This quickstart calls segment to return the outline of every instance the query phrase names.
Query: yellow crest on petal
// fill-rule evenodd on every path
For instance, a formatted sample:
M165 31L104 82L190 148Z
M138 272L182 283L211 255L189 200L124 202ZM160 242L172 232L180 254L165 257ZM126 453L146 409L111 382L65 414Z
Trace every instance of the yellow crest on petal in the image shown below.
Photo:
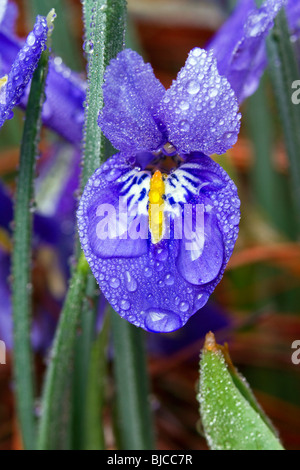
M149 201L149 226L152 237L152 242L155 244L159 242L162 239L164 231L164 201L163 196L165 192L165 185L162 173L158 169L152 177L150 182Z

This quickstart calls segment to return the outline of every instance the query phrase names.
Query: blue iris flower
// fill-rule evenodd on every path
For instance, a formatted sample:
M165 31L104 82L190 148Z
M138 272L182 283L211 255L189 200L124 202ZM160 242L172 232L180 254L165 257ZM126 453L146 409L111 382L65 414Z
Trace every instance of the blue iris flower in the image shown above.
M190 53L185 66L167 92L155 77L150 64L145 64L138 54L130 50L122 51L107 69L103 91L105 105L99 117L99 123L104 133L120 151L99 169L88 182L78 209L79 234L84 252L103 293L118 313L135 325L154 332L170 332L182 327L194 313L205 305L210 295L221 279L237 238L240 215L239 209L240 203L235 186L223 169L206 155L222 154L236 142L240 126L237 98L226 78L219 75L214 55L196 47ZM162 210L154 213L153 206L158 206Z
M130 50L123 51L112 61L107 69L103 89L105 105L99 116L99 124L103 132L119 152L97 170L87 184L77 212L80 240L87 259L103 293L120 316L137 326L153 332L171 332L183 326L193 314L203 307L221 279L236 242L240 217L240 204L236 187L224 170L208 156L224 153L236 143L240 127L240 116L237 104L255 91L266 64L265 39L273 24L274 18L285 2L281 0L266 0L260 10L249 0L243 0L233 16L211 43L209 52L196 48L191 51L185 65L168 91L155 78L150 64L145 64L138 54ZM182 230L178 236L178 226Z
M221 278L237 238L239 217L239 202L235 186L223 170L208 157L213 153L223 153L236 142L240 124L238 104L255 91L266 62L264 39L273 25L274 18L285 1L267 0L259 10L252 0L241 0L235 13L225 24L210 45L217 62L217 66L212 54L198 49L192 50L186 65L171 88L167 93L154 76L151 68L133 51L123 51L108 69L104 89L105 106L99 118L102 130L120 152L99 169L88 183L78 211L80 234L83 248L103 292L120 315L135 324L151 331L173 331L184 325L190 316L203 306ZM11 116L14 105L26 107L30 81L45 45L47 30L46 18L39 17L25 44L16 37L13 30L16 11L12 3L0 11L0 63L0 125ZM72 143L79 144L81 137L86 83L65 67L60 58L51 58L46 93L47 99L43 109L43 122ZM136 237L124 239L124 223L119 197L125 201L129 217L129 227ZM107 230L114 235L116 225L121 233L121 239L102 239L100 226L103 219L107 221ZM151 213L151 204L157 200L163 208L163 215ZM184 229L182 239L173 235L179 220ZM194 229L197 219L197 208L200 208L201 226L197 236ZM105 204L114 209L110 217L100 214ZM297 1L289 0L288 5L297 12ZM142 226L147 233L144 237L137 235ZM184 228L184 207L189 221ZM295 15L289 14L290 20L297 24Z

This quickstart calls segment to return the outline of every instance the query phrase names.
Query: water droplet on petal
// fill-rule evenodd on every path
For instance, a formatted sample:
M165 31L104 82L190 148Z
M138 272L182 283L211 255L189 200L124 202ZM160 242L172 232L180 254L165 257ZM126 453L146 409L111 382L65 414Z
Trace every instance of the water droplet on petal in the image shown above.
M152 276L152 269L148 267L146 267L144 271L145 276L149 278L150 277Z
M190 80L187 85L187 90L189 94L194 95L198 93L200 89L200 83L198 81L194 80Z
M174 331L178 329L182 326L182 322L179 316L172 312L166 310L152 309L148 309L145 314L145 326L149 331L158 332L164 332L166 333Z
M198 310L202 308L207 302L209 297L209 295L205 293L202 293L197 296L197 297L194 304L196 309Z
M187 302L181 302L179 307L182 312L184 312L188 311L189 307L189 303Z
M156 251L156 256L157 260L162 261L166 261L168 258L168 251L164 249L161 248Z
M112 288L118 288L120 285L120 280L117 278L114 277L110 279L109 283Z
M181 122L180 120L179 126L180 130L186 132L188 132L190 129L190 125L188 121L184 120L182 120Z
M121 309L126 311L129 310L130 306L130 302L128 300L124 299L120 301L119 305Z
M131 275L129 271L126 271L126 275L125 279L126 287L129 292L134 292L136 291L138 286L137 282Z
M167 274L165 278L165 284L170 286L173 285L175 280L173 275L171 274Z

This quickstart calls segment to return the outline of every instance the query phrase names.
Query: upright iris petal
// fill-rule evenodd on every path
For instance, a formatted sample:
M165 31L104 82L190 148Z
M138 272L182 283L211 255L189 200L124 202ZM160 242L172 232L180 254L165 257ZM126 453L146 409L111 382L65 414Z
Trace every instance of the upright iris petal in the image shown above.
M217 60L219 72L226 76L234 91L240 103L246 98L255 92L258 86L260 79L267 64L267 57L265 47L265 39L272 28L274 24L274 20L280 9L286 4L286 0L266 0L260 8L257 8L255 0L240 0L235 11L224 24L213 39L209 46L214 53Z
M214 57L199 48L192 50L185 65L170 89L166 92L154 76L152 68L144 63L139 55L130 50L123 51L108 67L103 88L105 105L99 117L102 130L121 151L100 167L90 179L86 187L77 212L80 240L87 259L104 295L120 315L137 326L156 332L171 332L183 326L191 316L204 305L221 278L236 241L240 216L237 189L225 171L205 154L225 151L236 142L240 126L240 117L236 98L227 80L219 75Z

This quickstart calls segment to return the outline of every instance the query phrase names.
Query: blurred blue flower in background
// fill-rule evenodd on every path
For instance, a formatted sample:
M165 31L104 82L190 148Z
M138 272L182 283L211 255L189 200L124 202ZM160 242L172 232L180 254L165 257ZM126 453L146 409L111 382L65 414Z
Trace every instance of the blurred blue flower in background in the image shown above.
M12 109L17 105L26 108L29 92L29 83L36 67L41 53L45 46L48 31L46 18L38 17L33 30L29 35L25 44L17 38L14 32L14 25L17 11L13 2L8 4L0 26L0 76L5 77L2 83L0 101L2 96L3 105L0 103L0 126L2 126L5 120L12 117ZM51 57L46 89L46 101L43 108L42 117L44 124L72 143L79 144L81 140L84 115L83 103L85 99L86 89L86 83L75 73L65 66L60 57Z

